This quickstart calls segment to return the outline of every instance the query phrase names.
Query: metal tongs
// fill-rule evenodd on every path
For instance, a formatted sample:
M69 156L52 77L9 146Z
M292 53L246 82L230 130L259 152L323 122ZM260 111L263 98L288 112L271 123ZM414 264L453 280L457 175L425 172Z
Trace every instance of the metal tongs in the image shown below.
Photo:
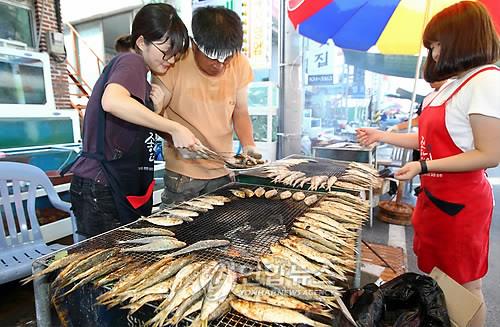
M230 161L227 157L212 150L200 143L199 143L190 148L177 148L185 158L194 158L193 155L200 158L210 160L216 161L224 163L225 166L230 169L237 169L241 168L241 167Z
M216 161L221 162L225 165L226 168L232 170L236 170L252 168L254 166L248 166L244 164L238 163L231 161L228 157L221 154L210 149L201 143L200 143L195 145L192 149L185 148L179 149L182 152L189 151L189 152L198 156L204 159ZM258 164L255 159L247 155L243 154L239 154L239 156L243 156L245 160L250 160L256 165Z

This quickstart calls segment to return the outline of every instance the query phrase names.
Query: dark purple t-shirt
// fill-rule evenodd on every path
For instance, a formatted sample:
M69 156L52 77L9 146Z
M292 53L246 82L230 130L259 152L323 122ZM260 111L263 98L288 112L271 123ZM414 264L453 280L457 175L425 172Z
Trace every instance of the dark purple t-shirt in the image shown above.
M97 80L86 108L83 129L83 151L92 153L96 153L97 140L98 113L102 108L102 96L107 85L111 83L119 84L129 91L132 97L143 104L149 96L151 90L151 86L147 80L148 69L144 62L143 56L133 53L125 53L119 55L110 63L109 72L107 78L103 75ZM110 160L119 156L128 150L132 144L135 137L136 129L136 125L117 118L111 114L107 113L106 119L105 145L104 150L106 159ZM107 184L106 179L101 169L99 164L96 160L84 157L80 157L71 169L74 174L81 177L91 179L102 184Z

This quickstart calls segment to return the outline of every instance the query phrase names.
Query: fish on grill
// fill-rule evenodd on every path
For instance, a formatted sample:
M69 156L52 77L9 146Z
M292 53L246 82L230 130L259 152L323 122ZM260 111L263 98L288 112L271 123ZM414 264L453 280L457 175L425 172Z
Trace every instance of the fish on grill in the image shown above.
M284 191L279 194L280 199L283 200L290 198L292 195L293 194L289 191Z
M239 198L244 199L246 196L245 192L241 190L230 189L229 191L235 196Z
M183 217L195 217L199 216L199 213L197 212L187 210L177 209L166 209L165 212L169 213L176 216Z
M208 324L210 314L216 310L219 306L227 297L231 291L236 280L236 276L234 272L229 269L221 267L214 275L211 281L208 285L200 314L200 321L202 326L206 327Z
M226 240L203 240L190 245L180 250L167 254L166 257L173 257L186 254L189 253L206 249L211 248L226 246L230 244L230 241Z
M247 188L240 188L239 190L243 191L245 193L245 197L248 198L250 198L254 196L254 192L251 190Z
M135 247L123 249L120 251L125 252L153 252L166 251L179 248L186 246L186 243L181 241L175 240L170 240L166 239L164 240L159 240L143 245Z
M335 198L340 198L350 202L353 204L357 204L370 207L369 206L369 201L361 199L359 196L356 196L346 192L340 192L331 191L331 192L327 193Z
M290 239L279 239L280 244L297 253L313 261L326 266L335 272L333 277L340 280L346 280L345 271L339 266L331 262L328 257L324 254L309 247L301 243L294 241Z
M303 192L294 192L292 196L293 200L297 201L301 201L305 199L306 196L305 195Z
M211 280L218 269L219 264L215 261L211 261L204 264L196 278L191 279L176 291L172 298L168 298L163 302L162 302L158 308L159 313L148 322L150 324L158 327L163 326L170 313L179 306L182 302L195 294L204 288Z
M175 326L187 316L186 313L192 310L198 311L201 310L203 303L203 297L207 289L205 288L198 291L197 293L183 301L175 311L174 315L170 319L166 324Z
M326 291L336 294L342 289L329 282L320 280L315 277L307 271L303 269L284 256L277 254L272 254L270 255L264 255L260 257L261 261L267 269L276 274L286 277L303 286L314 289Z
M126 228L124 227L119 230L124 231L125 231L146 236L167 236L174 237L175 233L167 229L151 227L147 228Z
M203 201L199 201L195 199L192 200L183 202L183 204L187 204L186 205L198 208L211 210L215 207L211 204Z
M264 196L265 196L266 199L269 199L277 195L278 193L278 191L274 189L270 189L272 190L267 191Z
M284 257L291 261L291 262L302 270L307 272L323 280L327 280L327 274L329 270L323 267L308 260L300 254L283 246L279 244L274 244L270 246L271 254L279 255Z
M216 205L221 206L220 202L224 203L228 203L231 202L231 199L227 197L219 195L204 195L204 196L197 198L197 199L201 201L205 201L213 205Z
M317 202L319 199L317 195L313 194L314 195L311 195L307 197L303 200L306 205L309 206L310 206Z
M253 320L263 322L278 323L301 324L317 327L326 327L329 326L310 319L298 312L293 310L262 303L252 302L241 300L234 300L229 303L233 309L242 315Z
M322 183L326 182L328 180L328 176L323 175L321 176L313 176L311 180L309 190L316 191L320 187Z
M236 298L233 294L229 294L221 305L209 315L208 320L208 321L212 321L221 317L227 313L231 310L230 302L236 299ZM192 323L189 327L201 327L201 323L200 316L198 316ZM194 311L196 311L201 310L201 306L200 309Z
M24 285L34 280L59 269L64 268L70 264L83 260L87 257L93 255L100 250L95 250L90 252L80 252L69 254L50 263L48 267L20 281Z
M151 243L155 241L166 240L177 240L176 238L168 236L148 236L150 237L146 237L135 239L127 240L117 241L117 244L147 244Z
M58 289L64 287L70 283L72 278L78 275L83 272L87 271L91 268L98 264L119 253L120 249L116 248L111 248L107 249L102 249L97 251L93 253L89 256L84 258L83 260L75 261L65 267L57 276L52 283L51 286L54 296L58 293Z
M167 227L176 226L181 224L185 221L183 219L172 217L157 217L159 218L151 217L143 217L138 220L140 221L146 221L150 223L155 225Z
M250 284L235 284L231 292L240 299L251 302L255 302L267 304L282 308L284 308L320 314L326 314L324 309L319 305L312 305L296 299L290 296L283 295L264 287Z
M176 208L176 209L180 209L184 210L193 211L200 213L205 213L209 211L209 209L198 207L193 206L180 203L182 204L177 205ZM194 220L190 217L177 217L188 221L192 221ZM157 216L155 215L153 216L149 216L152 217Z
M260 198L261 197L266 193L266 190L262 187L258 187L254 192L256 196Z
M318 227L312 225L307 223L299 222L294 222L294 226L298 227L299 228L307 230L335 243L337 243L342 246L344 246L352 250L355 250L354 246L353 246L347 242L336 235L330 232Z
M332 176L330 177L329 177L327 181L327 185L326 189L329 191L331 191L332 188L337 181L337 177L336 176Z
M292 227L291 231L295 234L299 236L319 244L326 247L337 254L339 252L344 253L344 251L341 245L332 242L316 234L304 229L295 227ZM328 251L323 251L326 253L331 253Z

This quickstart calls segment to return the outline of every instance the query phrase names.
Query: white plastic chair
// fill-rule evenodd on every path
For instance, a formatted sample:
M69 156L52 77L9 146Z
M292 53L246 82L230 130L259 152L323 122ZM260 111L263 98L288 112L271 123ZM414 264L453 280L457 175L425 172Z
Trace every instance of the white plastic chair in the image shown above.
M43 239L35 209L36 191L39 185L44 188L51 203L54 207L68 213L71 218L73 229L73 237L76 242L75 222L70 203L62 201L55 190L47 175L39 168L28 164L13 162L0 162L0 212L1 216L0 237L0 284L19 279L30 275L32 271L32 262L37 258L62 248L61 244L46 245ZM27 192L28 196L25 208L20 188L24 185L28 188Z

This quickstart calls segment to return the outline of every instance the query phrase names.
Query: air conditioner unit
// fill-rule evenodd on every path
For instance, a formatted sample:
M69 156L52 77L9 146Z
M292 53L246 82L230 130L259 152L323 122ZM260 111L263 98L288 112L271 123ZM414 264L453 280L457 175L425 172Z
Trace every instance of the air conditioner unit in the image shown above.
M27 44L22 42L4 39L1 39L0 37L0 47L4 47L9 48L20 50L24 50L28 49L28 48Z

